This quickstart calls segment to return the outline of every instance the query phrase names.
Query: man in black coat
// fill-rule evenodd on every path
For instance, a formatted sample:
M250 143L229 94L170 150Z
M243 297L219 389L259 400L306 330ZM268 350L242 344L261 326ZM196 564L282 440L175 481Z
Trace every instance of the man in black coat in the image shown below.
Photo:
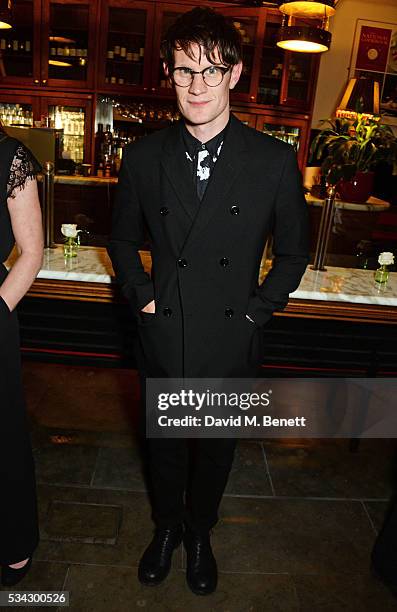
M170 28L162 45L165 72L174 85L182 120L125 148L116 198L109 251L118 280L135 313L138 327L136 350L141 376L163 378L246 377L255 375L263 353L262 328L275 311L285 307L290 293L297 288L308 261L307 209L294 150L291 146L247 127L229 112L229 93L239 80L242 68L240 33L222 16L207 8L197 8L180 17ZM192 474L187 487L186 508L184 500L188 461L187 441L181 438L148 439L152 505L156 531L139 564L138 576L143 584L159 584L169 572L172 553L183 539L187 554L187 581L193 593L206 594L215 590L217 582L216 563L211 549L209 533L218 520L217 511L231 467L236 439L196 439ZM273 236L274 265L263 284L258 286L258 274L265 243L270 232ZM150 276L144 272L138 250L143 246L145 226L151 242L152 270Z

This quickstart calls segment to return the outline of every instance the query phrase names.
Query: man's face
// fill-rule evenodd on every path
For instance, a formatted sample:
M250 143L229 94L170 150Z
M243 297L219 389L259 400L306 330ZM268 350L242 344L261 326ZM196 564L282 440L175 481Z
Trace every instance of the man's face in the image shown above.
M234 66L225 74L222 82L214 87L208 86L204 81L202 75L196 73L190 86L186 87L175 86L178 107L185 120L193 125L201 126L214 124L224 116L228 116L229 110L229 91L234 88L238 81L241 73L242 62ZM195 71L200 71L213 65L207 60L202 47L200 52L200 47L195 43L191 48L194 59L189 58L183 50L174 50L174 67L185 67ZM216 48L214 60L221 66L225 66L221 61ZM168 76L168 68L164 64L164 70Z

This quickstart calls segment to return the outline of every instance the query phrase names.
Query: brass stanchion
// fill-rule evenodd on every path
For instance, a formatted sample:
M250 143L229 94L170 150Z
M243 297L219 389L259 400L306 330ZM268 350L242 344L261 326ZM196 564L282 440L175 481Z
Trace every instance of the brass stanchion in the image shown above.
M43 219L44 241L44 248L55 248L54 241L54 164L48 161L44 163L43 186Z
M326 257L329 239L330 234L334 218L336 185L327 185L327 196L324 203L321 218L319 231L313 265L309 267L313 270L319 270L323 271L327 269L324 266Z

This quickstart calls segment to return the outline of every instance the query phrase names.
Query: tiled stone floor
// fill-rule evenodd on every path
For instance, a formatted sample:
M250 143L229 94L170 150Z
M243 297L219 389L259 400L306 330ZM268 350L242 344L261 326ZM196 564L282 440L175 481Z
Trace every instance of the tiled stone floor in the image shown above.
M153 612L205 611L224 612L365 612L397 610L397 602L388 591L369 571L369 556L377 531L380 527L395 480L395 443L387 440L364 440L357 453L350 453L347 440L246 440L239 443L230 479L220 509L220 520L213 534L213 545L220 573L217 593L205 598L194 596L185 584L185 556L181 546L176 552L170 577L157 588L142 587L136 577L137 563L152 534L150 511L134 428L136 424L139 398L136 373L130 370L105 369L24 362L24 376L37 474L41 528L41 541L30 573L17 590L69 590L70 609L85 612L128 612L143 609Z

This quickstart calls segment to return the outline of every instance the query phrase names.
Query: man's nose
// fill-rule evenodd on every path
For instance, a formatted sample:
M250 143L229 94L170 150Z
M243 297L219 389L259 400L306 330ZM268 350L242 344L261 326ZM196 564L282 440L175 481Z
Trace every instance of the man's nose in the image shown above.
M198 95L206 91L207 87L204 81L204 79L202 73L195 73L192 75L193 79L192 82L189 88L189 93L193 94L194 95Z

